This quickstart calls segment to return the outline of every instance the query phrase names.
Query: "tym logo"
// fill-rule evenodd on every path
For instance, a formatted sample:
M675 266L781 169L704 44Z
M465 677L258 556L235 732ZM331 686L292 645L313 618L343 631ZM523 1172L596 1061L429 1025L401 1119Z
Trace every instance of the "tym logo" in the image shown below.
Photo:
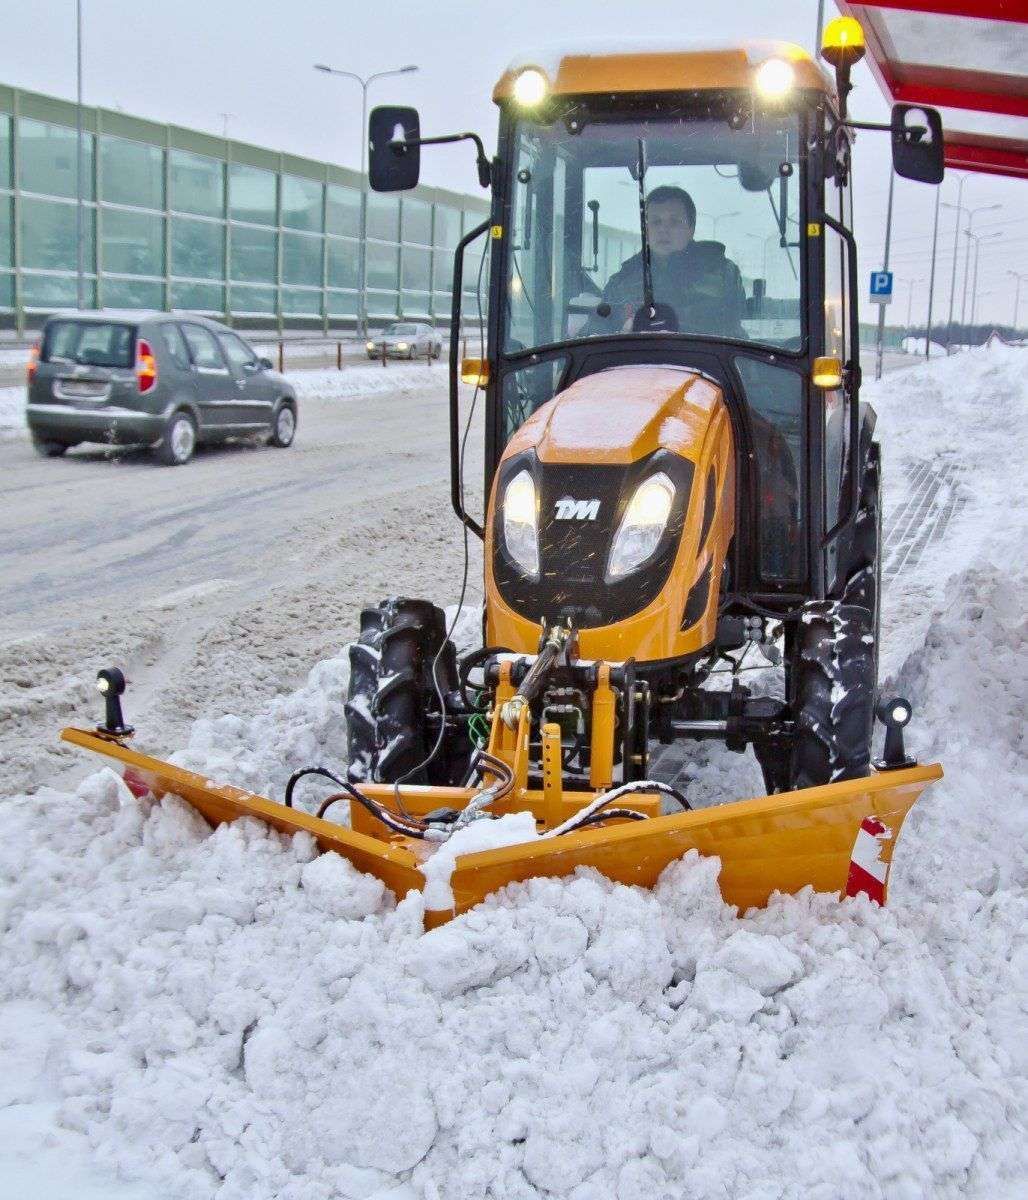
M576 500L566 496L555 503L555 519L560 520L596 520L601 502L597 499L587 500Z

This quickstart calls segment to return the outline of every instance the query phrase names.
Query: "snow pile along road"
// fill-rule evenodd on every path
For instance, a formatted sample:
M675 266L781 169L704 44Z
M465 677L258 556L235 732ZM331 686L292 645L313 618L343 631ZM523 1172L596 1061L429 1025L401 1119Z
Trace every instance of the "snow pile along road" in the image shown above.
M382 1200L772 1198L1015 1197L1028 1176L1023 1120L1028 1062L1026 912L1024 455L1028 354L1000 349L901 373L875 387L892 511L910 498L909 468L959 459L962 506L887 594L886 667L916 709L909 743L920 758L942 758L948 774L915 808L899 841L889 909L803 893L743 917L720 901L716 861L687 855L648 893L590 875L514 886L452 924L422 936L420 895L399 902L340 858L246 822L213 831L184 803L139 804L109 771L96 772L74 795L48 790L7 803L3 863L0 1047L16 1068L5 1088L8 1124L33 1104L50 1103L63 1137L76 1130L109 1170L144 1181L161 1197L304 1200L332 1196ZM338 744L345 658L317 665L307 686L253 719L200 723L181 758L219 778L280 791L285 772ZM728 753L709 757L710 788L734 770ZM27 1156L40 1145L22 1134Z

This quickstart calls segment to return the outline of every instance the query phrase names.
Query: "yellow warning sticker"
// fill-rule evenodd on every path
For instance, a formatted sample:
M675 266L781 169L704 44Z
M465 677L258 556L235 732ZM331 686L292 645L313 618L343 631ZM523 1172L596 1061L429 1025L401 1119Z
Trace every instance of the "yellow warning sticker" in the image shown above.
M503 235L503 229L502 225L493 225L491 228L491 237L494 239L501 239Z
M819 237L821 234L821 224L814 222L812 222L807 224L807 237Z

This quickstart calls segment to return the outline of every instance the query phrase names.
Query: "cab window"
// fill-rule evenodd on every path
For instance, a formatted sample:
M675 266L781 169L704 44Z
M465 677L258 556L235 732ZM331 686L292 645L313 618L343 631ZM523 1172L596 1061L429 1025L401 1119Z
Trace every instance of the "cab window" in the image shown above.
M574 101L540 122L522 118L515 127L504 309L504 348L512 353L570 340L661 332L751 342L799 352L803 341L802 273L799 259L802 156L801 119L798 113L758 112L742 122L732 103L696 105L689 101L665 101L644 117L615 100ZM660 329L646 325L641 207L646 214L653 300L666 309Z

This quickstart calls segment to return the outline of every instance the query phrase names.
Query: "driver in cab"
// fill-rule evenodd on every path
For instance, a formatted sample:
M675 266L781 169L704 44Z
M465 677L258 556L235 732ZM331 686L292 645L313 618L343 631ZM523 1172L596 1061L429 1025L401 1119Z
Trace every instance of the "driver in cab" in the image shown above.
M659 186L648 194L646 208L654 302L669 305L676 313L679 331L743 339L747 338L741 324L745 297L739 268L726 255L721 241L695 241L696 207L689 193L676 186ZM631 330L634 316L644 302L643 257L641 252L628 259L606 284L599 312L605 321L590 320L591 331Z

